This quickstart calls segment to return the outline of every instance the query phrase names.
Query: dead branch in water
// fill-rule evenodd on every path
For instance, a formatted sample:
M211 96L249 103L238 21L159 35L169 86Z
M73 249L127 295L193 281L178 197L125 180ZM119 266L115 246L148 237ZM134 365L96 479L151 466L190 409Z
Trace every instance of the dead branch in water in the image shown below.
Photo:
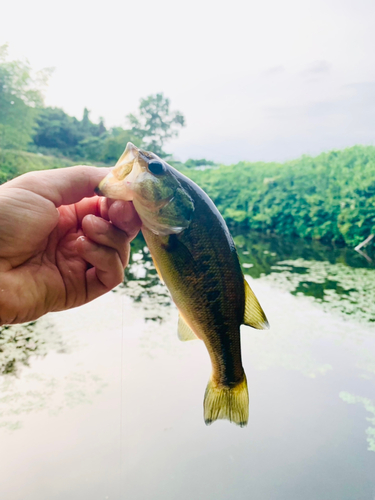
M360 254L370 263L372 262L372 260L365 252L361 251L361 248L365 246L373 239L375 235L374 234L370 234L364 241L357 245L354 249Z

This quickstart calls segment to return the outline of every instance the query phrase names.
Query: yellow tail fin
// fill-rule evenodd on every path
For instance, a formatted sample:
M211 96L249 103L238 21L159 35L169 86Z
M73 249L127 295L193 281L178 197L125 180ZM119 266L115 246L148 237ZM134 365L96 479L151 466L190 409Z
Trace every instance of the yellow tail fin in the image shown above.
M211 379L207 386L204 399L204 418L207 426L216 420L221 419L226 419L242 427L246 425L248 421L249 411L249 398L245 373L243 379L239 384L232 388L228 387L220 387L215 385Z

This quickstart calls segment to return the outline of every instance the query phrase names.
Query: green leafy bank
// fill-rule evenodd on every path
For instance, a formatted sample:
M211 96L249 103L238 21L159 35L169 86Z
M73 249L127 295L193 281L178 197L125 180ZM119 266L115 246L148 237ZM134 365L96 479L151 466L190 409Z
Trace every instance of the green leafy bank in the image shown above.
M185 173L201 186L211 197L231 227L238 226L244 229L252 229L269 233L329 241L352 246L357 244L375 231L375 146L356 146L343 150L320 154L316 157L303 156L299 159L283 163L253 163L241 162L237 164L202 171L186 169Z
M375 146L356 146L343 150L324 153L314 158L305 156L283 164L275 163L253 163L241 162L235 165L215 167L210 166L205 170L198 170L188 164L186 169L181 163L178 167L187 175L200 185L213 200L231 228L243 230L255 230L270 234L274 233L286 236L295 236L354 246L375 232ZM73 160L13 150L0 150L0 184L27 171L62 167L74 164Z
M74 164L71 160L38 154L29 153L24 151L8 150L0 150L0 184L1 184L17 176L30 171L41 170L65 167Z

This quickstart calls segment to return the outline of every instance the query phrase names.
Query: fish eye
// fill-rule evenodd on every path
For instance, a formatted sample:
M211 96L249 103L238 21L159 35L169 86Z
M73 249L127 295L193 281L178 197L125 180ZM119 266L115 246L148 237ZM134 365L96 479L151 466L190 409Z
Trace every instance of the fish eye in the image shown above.
M164 173L165 173L165 168L164 164L159 161L155 160L152 160L148 165L148 167L149 171L155 175L160 175Z

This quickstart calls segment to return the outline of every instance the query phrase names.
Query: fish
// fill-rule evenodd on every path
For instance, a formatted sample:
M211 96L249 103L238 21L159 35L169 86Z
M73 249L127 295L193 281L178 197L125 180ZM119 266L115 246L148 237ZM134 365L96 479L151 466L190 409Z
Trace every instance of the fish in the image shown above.
M208 352L212 366L212 373L205 392L203 407L205 421L207 425L219 419L226 419L242 427L248 423L249 413L249 398L246 377L241 358L240 325L244 324L257 329L269 329L268 320L256 297L243 275L234 242L223 218L209 196L196 184L155 154L128 143L124 152L112 170L100 183L96 190L97 194L110 198L132 201L142 223L141 230L160 278L166 285L179 312L178 327L178 337L183 341L198 339L202 340Z

